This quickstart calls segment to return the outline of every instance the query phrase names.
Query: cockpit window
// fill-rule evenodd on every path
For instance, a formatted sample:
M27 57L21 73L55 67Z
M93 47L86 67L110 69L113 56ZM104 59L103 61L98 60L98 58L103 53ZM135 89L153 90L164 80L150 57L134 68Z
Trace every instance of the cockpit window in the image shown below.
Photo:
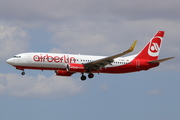
M21 56L13 56L13 58L21 58Z

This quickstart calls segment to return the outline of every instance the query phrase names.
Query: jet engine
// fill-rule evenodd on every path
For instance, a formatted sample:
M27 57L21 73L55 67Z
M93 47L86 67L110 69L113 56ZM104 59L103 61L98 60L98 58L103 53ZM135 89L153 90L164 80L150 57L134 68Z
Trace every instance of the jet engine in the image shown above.
M73 72L63 71L59 70L54 72L57 74L55 75L60 76L70 76L74 73Z
M71 64L67 64L67 69L66 67L67 71L74 72L85 72L85 69L83 64L69 63Z

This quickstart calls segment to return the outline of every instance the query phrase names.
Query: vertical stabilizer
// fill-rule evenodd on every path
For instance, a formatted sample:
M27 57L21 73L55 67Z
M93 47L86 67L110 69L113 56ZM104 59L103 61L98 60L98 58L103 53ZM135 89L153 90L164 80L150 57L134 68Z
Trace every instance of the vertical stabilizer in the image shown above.
M154 36L146 45L138 54L136 57L136 58L141 59L153 60L157 60L158 58L158 57L160 50L163 40L164 35L164 31L158 31Z

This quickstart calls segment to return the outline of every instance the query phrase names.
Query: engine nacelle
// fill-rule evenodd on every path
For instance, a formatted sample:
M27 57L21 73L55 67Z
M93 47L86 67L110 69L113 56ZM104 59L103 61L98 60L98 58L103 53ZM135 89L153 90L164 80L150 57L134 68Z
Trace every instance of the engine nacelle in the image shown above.
M85 72L84 65L82 64L70 63L71 64L67 64L67 71L74 72Z
M71 72L58 70L59 71L55 71L56 75L59 76L70 76L74 73Z

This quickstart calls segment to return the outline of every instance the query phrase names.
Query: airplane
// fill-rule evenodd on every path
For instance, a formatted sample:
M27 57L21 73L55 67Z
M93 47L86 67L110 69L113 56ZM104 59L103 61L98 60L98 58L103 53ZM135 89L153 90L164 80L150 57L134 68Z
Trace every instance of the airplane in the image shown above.
M70 54L64 54L50 53L34 52L24 53L18 54L7 60L6 62L14 67L19 70L22 70L22 75L26 75L25 74L24 70L26 69L47 70L53 70L57 76L70 76L74 74L75 73L80 73L82 74L80 78L82 81L86 80L86 76L83 74L87 73L88 74L88 78L92 78L94 77L94 73L112 73L110 74L126 73L135 72L145 70L159 66L160 63L171 59L175 57L171 57L162 59L158 59L158 57L163 40L164 35L165 31L158 31L153 37L138 54L133 55L124 57L120 57L122 56L129 53L133 51L137 42L137 40L133 42L129 49L121 53L114 55L107 57L109 56L94 56L90 55Z

